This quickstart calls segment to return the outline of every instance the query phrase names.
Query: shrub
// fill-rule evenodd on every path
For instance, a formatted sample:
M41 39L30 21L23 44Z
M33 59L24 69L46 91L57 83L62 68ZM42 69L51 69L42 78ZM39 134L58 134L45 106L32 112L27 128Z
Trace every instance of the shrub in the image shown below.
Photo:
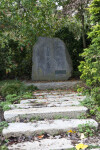
M19 103L20 99L23 98L32 98L34 97L32 93L33 91L37 89L37 87L33 85L29 86L27 86L22 82L15 80L7 80L9 81L4 81L0 82L0 93L3 94L1 95L5 97L5 101L2 101L0 104L0 105L4 111L7 110L11 109L10 108L10 105L15 103Z
M19 44L19 41L14 41L13 39L7 38L5 42L3 42L3 47L0 42L0 79L11 78L11 79L14 78L18 77L21 78L29 78L27 79L31 78L32 58L31 60L32 54L32 50L31 46L28 46L28 47L24 45Z
M100 12L100 0L93 0L90 6L89 10L91 14L91 24L93 24L91 30L91 31L88 36L92 41L90 46L88 47L90 48L84 49L84 53L83 51L82 56L84 59L84 61L82 61L79 67L80 72L81 70L82 76L81 74L81 79L85 80L87 85L89 86L89 89L90 93L95 100L99 103L100 103L100 14L99 16Z
M15 81L14 83L5 83L2 87L0 91L0 93L3 95L1 96L6 96L12 94L18 94L26 89L25 88L25 87L23 83Z
M21 82L17 80L13 80L9 81L10 80L3 82L0 87L0 92L2 96L6 97L8 95L12 95L12 97L14 93L16 96L21 95L22 95L26 92L32 92L37 89L37 87L33 85L27 86L22 82ZM3 84L4 82L4 86Z
M0 121L0 133L1 133L3 128L6 127L8 127L8 123L6 121L2 121L1 123Z
M33 85L29 85L28 87L27 85L27 91L31 92L35 90L39 90L38 89L37 87Z

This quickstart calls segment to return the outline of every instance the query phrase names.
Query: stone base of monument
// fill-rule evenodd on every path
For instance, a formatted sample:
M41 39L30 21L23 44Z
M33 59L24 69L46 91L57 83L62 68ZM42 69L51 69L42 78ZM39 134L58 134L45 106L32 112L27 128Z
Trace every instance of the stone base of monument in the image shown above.
M41 90L56 89L71 89L75 87L76 89L77 87L77 85L83 84L82 81L77 80L73 81L69 80L70 81L65 81L51 82L43 82L45 81L39 82L31 82L25 81L23 82L27 85L32 85L37 86L38 89Z

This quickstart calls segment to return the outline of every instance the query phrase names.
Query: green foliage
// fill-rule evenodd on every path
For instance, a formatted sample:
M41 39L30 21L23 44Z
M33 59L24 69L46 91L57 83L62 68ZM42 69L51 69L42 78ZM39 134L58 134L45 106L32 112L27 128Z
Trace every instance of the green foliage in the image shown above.
M27 85L27 91L31 92L39 89L37 87L33 85L29 85L28 87Z
M2 145L1 147L0 145L0 150L8 150L7 146L6 145Z
M92 136L96 134L96 129L91 123L88 123L84 124L80 124L78 127L78 131L81 133L85 133L83 134L87 137Z
M92 4L91 5L91 9L89 9L89 10L92 15L91 16L91 20L94 22L100 22L100 0L93 0Z
M7 146L6 145L2 145L1 147L0 145L0 150L8 150Z
M42 120L41 117L38 116L30 118L30 122L32 122Z
M0 92L2 96L6 96L12 94L18 94L22 92L24 92L25 88L25 86L22 82L18 81L14 81L13 83L8 83L8 82L3 85L0 89Z
M22 98L27 99L28 98L32 98L32 93L28 92L25 92L22 96Z
M9 102L1 102L0 105L2 107L3 111L6 111L11 109L9 105L12 103Z
M59 19L59 15L56 11L56 4L51 0L42 1L44 0L37 1L29 0L31 1L27 1L19 0L21 1L15 0L3 0L5 1L1 1L0 6L0 79L8 77L12 78L17 77L24 77L31 78L32 59L32 48L37 39L37 37L42 36L53 36L55 32L59 28L61 27L63 18Z
M100 148L100 146L89 145L88 149L91 149L89 150L93 149Z
M4 128L8 127L8 123L6 121L2 121L1 123L0 121L0 134L2 134L2 132L3 128ZM8 150L7 146L5 145L4 144L4 143L3 144L2 146L2 140L1 138L0 141L0 150ZM6 142L9 140L4 139L4 141L3 142Z
M4 46L2 47L0 44L0 79L7 78L7 77L11 78L18 77L23 77L23 78L25 77L30 78L31 76L31 70L32 58L31 60L32 54L31 46L26 47L26 46L21 44L20 46L20 42L17 40L16 42L13 38L13 41L12 39L8 39L8 41L6 41Z
M2 132L3 128L8 127L8 123L5 121L1 122L0 123L0 134Z
M8 106L14 103L19 103L19 101L21 97L22 96L18 96L15 94L11 94L9 95L8 95L5 97L6 101L1 102L0 105L3 109L5 111L10 109L10 106Z
M13 96L9 98L14 98L14 95L16 97L18 95L22 95L26 93L24 92L31 92L37 89L37 87L33 85L27 86L22 82L21 82L17 80L12 80L11 82L7 81L8 82L4 82L4 84L0 86L0 92L2 96L12 95ZM8 100L8 97L7 98Z
M10 94L12 95L8 95L5 97L6 101L13 103L14 102L20 98L20 96L18 96L15 94Z
M91 90L91 95L95 101L97 101L100 106L100 87L96 87Z
M95 100L100 104L100 74L100 15L98 15L100 11L100 1L98 0L93 0L91 5L90 6L89 10L91 14L91 23L93 23L91 30L91 31L88 36L92 41L90 46L88 47L90 48L84 49L84 52L82 53L82 57L84 57L84 61L82 61L79 67L80 72L81 70L82 76L81 74L81 79L85 80L87 85L89 86L90 94L93 96L94 100Z
M68 116L56 115L56 117L55 115L53 119L60 119L64 118L65 119L69 119L69 117Z
M97 105L99 104L95 101L94 100L92 97L88 96L88 98L87 96L85 100L81 102L81 104L89 109L87 116L88 117L92 117L92 115L94 119L94 116L96 120L100 123L100 106Z
M96 104L94 100L90 97L86 97L84 100L84 101L81 102L81 104L89 108L89 109L93 108Z
M11 20L9 22L9 28L7 28L7 24L4 24L6 23L2 21L2 23L4 26L4 31L11 31L8 33L11 38L12 35L13 39L19 39L20 43L25 43L29 44L32 43L33 45L36 39L38 37L36 36L53 35L55 30L57 30L57 27L60 27L60 22L57 13L55 13L56 5L53 0L48 0L44 1L42 0L38 1L40 2L31 0L29 1L5 0L6 1L2 1L0 6L1 10L1 15L3 19L7 18L7 20ZM4 12L5 10L5 14ZM7 15L8 14L10 15Z
M90 117L90 116L87 112L87 114L82 113L81 115L76 118L81 119L86 119Z
M3 109L5 111L10 109L10 106L8 106L14 103L19 103L20 99L23 98L32 98L33 96L32 92L37 89L37 87L33 85L31 86L27 86L22 82L15 80L7 80L9 81L4 81L0 82L0 91L1 95L5 97L5 101L1 102L0 105Z

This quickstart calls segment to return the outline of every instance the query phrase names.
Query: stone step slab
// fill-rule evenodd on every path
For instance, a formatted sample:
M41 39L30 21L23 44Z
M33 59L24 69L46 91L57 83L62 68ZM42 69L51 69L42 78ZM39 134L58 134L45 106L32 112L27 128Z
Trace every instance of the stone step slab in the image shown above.
M25 109L32 108L34 107L30 104L13 104L8 106L12 109Z
M77 100L73 100L63 99L65 98L61 99L57 99L54 98L50 99L32 99L22 100L21 99L20 104L27 104L32 103L30 104L34 106L34 107L38 105L39 106L40 104L41 108L43 106L49 107L53 107L56 106L57 107L72 106L80 105L80 102Z
M46 94L40 93L42 94L36 93L33 95L37 98L47 98L45 99L52 98L64 98L62 97L73 99L83 99L87 96L82 96L80 92L79 94L77 93L69 93L65 92L67 93L62 94L64 93L60 94L55 94L51 93L53 94L48 93L50 94Z
M70 130L75 130L77 129L79 124L83 124L90 123L96 127L96 128L98 127L98 123L95 120L91 119L75 119L63 120L59 119L61 120L51 120L39 121L32 123L28 122L30 123L9 123L9 126L8 127L3 129L2 133L5 138L14 137L18 137L23 135L28 136L32 136L36 134L39 134L45 132L52 135L56 134L60 134L62 132L66 132Z
M34 94L32 95L37 96L49 96L47 95L51 96L49 95L54 96L66 96L64 95L73 96L80 96L78 95L82 96L82 93L77 92L79 93L76 92L72 92L65 90L67 91L57 90L59 91L55 90L57 91L52 90L54 91L38 91L34 92Z
M25 117L26 118L30 119L35 117L37 118L38 117L40 119L54 119L56 116L56 118L59 117L63 117L61 118L67 117L69 120L69 118L73 119L77 118L82 114L84 114L85 115L88 109L86 107L82 106L74 106L70 107L49 107L37 108L21 109L17 109L6 111L4 112L4 116L5 120L9 122L9 121L11 122L12 121L16 121L16 118L20 117L18 118L23 119L23 114Z
M62 138L60 139L45 139L37 141L31 142L26 142L22 143L14 144L8 147L9 150L63 150L61 149L66 150L71 150L73 147L73 145L72 145L70 140L65 139L67 138Z
M44 104L42 105L50 107L59 106L59 107L62 106L60 107L64 106L79 105L80 105L80 101L83 101L86 97L81 95L77 95L77 93L72 93L74 94L59 95L48 95L48 94L45 96L40 97L42 96L36 96L36 98L34 99L30 99L22 100L21 99L20 104L25 104L30 103L35 106L36 105L41 103L41 105Z

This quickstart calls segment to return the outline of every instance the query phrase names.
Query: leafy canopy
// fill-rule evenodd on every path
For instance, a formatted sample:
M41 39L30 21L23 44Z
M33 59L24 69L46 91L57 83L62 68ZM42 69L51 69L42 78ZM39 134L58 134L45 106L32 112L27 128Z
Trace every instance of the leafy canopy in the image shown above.
M61 21L61 16L59 19L59 16L57 12L56 11L56 7L57 7L54 1L50 0L41 0L37 1L29 0L5 0L0 2L0 29L4 35L8 36L25 44L28 43L32 43L33 45L35 41L38 36L52 36L55 32L61 25L60 23Z

